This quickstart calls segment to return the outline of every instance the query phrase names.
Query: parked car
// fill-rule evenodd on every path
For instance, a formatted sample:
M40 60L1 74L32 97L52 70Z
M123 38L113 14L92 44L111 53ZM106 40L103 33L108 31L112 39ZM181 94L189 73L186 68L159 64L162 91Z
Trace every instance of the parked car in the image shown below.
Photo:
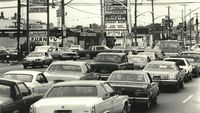
M32 66L33 69L35 66L39 66L44 67L45 65L49 65L51 64L53 60L51 56L46 52L36 52L32 51L34 52L29 53L29 55L22 60L24 61L20 62L24 65L23 66L25 70L28 66Z
M30 109L30 113L86 113L84 112L91 113L128 113L130 108L130 106L128 100L128 96L122 96L116 95L115 91L113 89L108 83L101 81L72 81L68 82L64 82L56 84L49 90L43 98L32 105Z
M192 66L186 58L179 58L175 57L177 58L165 58L164 61L171 61L176 62L179 67L183 69L186 73L186 75L184 79L185 81L192 80Z
M134 66L133 63L129 63L128 60L127 55L124 53L100 53L95 57L94 62L92 62L90 63L92 68L94 71L95 72L100 74L102 80L107 80L107 79L112 72L116 70L129 70L133 69Z
M132 105L136 103L136 104L141 103L139 104L144 104L146 109L150 108L150 105L157 102L157 95L159 95L159 88L157 82L153 82L149 73L143 72L145 71L133 70L117 70L119 71L114 71L110 76L107 81L119 94L120 95L128 95L129 97L129 103L133 104Z
M4 61L10 60L10 55L9 51L7 51L4 47L0 47L0 61L2 62L6 62Z
M19 80L24 82L28 87L31 91L32 93L36 93L43 94L53 85L53 82L48 82L48 81L42 72L38 71L21 70L20 70L15 70L17 71L9 71L5 73L0 77L2 78L15 80Z
M86 62L78 61L55 61L57 62L53 62L44 72L44 75L47 77L48 81L55 81L53 82L63 81L80 80L94 80L99 79L99 74L98 74L94 72L93 71L90 66L91 65Z
M2 79L1 77L0 82L0 92L1 104L0 102L1 109L1 113L28 113L29 109L31 105L32 104L42 98L42 95L38 94L32 94L30 90L25 84L25 83L21 81L14 80Z
M143 70L149 73L152 78L154 82L158 82L160 88L164 87L168 86L166 87L172 87L176 92L179 88L183 88L184 86L184 77L186 73L182 70L181 69L176 63L177 62L165 61L153 61L149 63L148 63Z
M145 55L129 55L127 56L128 58L128 62L135 64L134 65L134 69L142 70L146 65L147 64L152 60L147 56Z

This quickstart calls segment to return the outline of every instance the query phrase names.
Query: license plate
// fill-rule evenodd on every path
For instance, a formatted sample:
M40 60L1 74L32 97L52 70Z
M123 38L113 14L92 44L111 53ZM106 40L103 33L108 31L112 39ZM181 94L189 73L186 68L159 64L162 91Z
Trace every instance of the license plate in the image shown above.
M53 113L72 113L72 111L70 110L57 110Z
M160 80L160 76L153 76L153 79L156 80Z

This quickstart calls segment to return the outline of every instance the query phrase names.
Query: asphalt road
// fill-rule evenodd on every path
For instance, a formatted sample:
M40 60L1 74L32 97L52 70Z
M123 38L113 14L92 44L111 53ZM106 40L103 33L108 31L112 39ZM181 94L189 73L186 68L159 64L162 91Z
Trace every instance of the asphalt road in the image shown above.
M144 108L140 106L135 106L134 110L130 113L200 113L200 76L199 78L195 78L191 81L187 83L184 84L184 89L181 89L177 92L170 91L169 89L166 89L162 91L158 97L157 104L158 105L153 105L152 108L147 111L148 110L144 110ZM3 67L0 63L0 74L2 74L7 71L12 70L23 70L23 66L21 65L3 65ZM29 69L32 70L36 70L43 71L46 69L44 68L37 68L35 69Z

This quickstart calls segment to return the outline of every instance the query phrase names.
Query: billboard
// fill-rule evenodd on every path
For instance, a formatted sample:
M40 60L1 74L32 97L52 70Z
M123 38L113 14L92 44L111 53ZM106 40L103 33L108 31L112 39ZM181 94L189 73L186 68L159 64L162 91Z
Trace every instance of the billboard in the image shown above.
M29 0L31 6L29 8L29 13L46 13L47 11L47 6L46 6L47 4L47 0Z
M107 34L107 36L122 36L122 33L127 31L127 22L128 18L127 13L127 0L104 0L104 18L105 26L105 30Z

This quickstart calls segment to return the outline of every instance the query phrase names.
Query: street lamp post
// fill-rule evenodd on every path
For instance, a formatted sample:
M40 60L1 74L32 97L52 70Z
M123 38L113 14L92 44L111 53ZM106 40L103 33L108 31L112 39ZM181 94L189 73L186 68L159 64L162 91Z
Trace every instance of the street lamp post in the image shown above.
M19 45L20 47L19 42L21 32L20 34L21 29L20 31L21 16L21 0L18 0L17 9L17 15L18 13L17 20L17 44L18 56L19 56L20 49L19 51L20 48ZM18 57L18 58L19 58L20 57Z

